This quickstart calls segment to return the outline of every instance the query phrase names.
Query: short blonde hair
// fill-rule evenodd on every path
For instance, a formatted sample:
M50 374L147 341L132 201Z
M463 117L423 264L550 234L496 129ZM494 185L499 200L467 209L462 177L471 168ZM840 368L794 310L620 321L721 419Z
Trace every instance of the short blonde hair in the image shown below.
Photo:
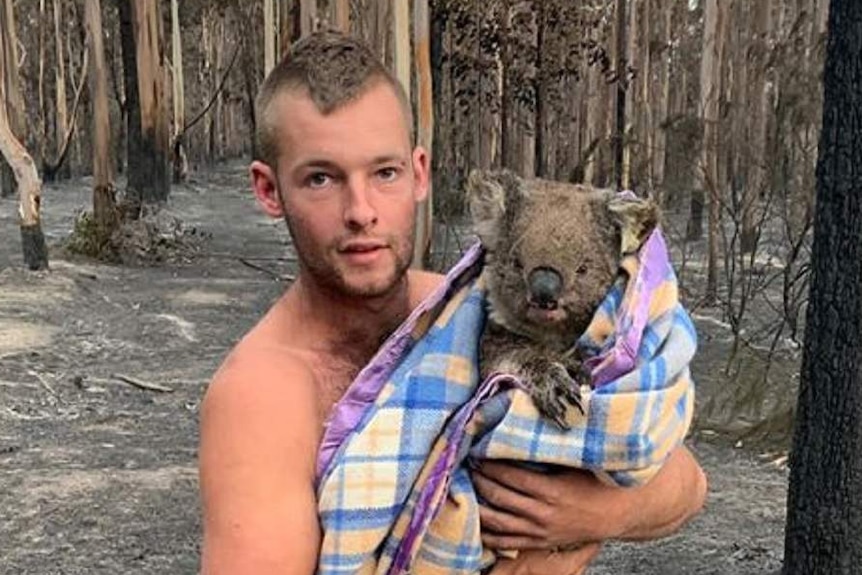
M360 41L337 31L328 30L314 33L296 42L264 80L255 100L255 113L256 121L255 140L258 159L277 169L279 150L278 126L271 116L272 104L280 94L296 91L305 92L311 99L322 114L326 115L352 101L380 82L387 84L392 88L401 103L410 140L413 143L412 109L404 89L400 83L375 55L369 47Z

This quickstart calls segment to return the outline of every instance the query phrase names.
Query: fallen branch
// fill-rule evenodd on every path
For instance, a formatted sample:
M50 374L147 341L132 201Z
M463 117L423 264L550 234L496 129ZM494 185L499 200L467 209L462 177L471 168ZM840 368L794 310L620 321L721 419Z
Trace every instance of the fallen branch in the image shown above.
M222 258L225 259L240 259L240 258L251 261L274 261L293 263L297 262L297 257L292 255L284 256L239 256L235 254L219 252L212 252L210 253L203 253L198 257L206 257L218 259Z
M112 374L111 377L115 379L144 390L159 392L174 392L173 388L163 386L159 384L142 381L142 380L121 374Z
M215 103L219 95L223 92L226 82L239 54L239 43L234 51L230 61L224 73L218 86L205 106L192 120L185 124L176 136L172 145L172 149L176 150L182 144L182 140L187 132L205 116Z
M241 263L251 268L265 273L271 277L279 281L286 282L290 282L295 280L295 276L291 275L283 276L269 269L259 265L253 263L249 261L244 258L237 258Z
M33 370L28 370L29 374L37 378L37 379L42 385L52 396L57 397L57 393L53 388L42 375L37 372Z
M82 75L79 83L75 90L74 102L70 121L63 141L59 152L55 161L51 164L47 159L43 160L43 177L47 180L53 180L63 164L67 155L72 137L75 131L77 115L84 87L86 83L84 81L87 75L88 57L89 51L84 49L81 59L83 60L82 69Z

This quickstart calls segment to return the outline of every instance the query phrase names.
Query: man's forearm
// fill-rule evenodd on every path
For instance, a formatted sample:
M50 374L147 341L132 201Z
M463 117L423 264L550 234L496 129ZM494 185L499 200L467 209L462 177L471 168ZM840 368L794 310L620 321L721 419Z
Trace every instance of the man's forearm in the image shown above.
M687 448L681 446L672 453L663 467L650 482L643 486L632 488L618 489L608 502L613 514L618 520L610 522L609 528L613 529L608 538L635 541L659 538L673 533L701 510L705 501L707 489L707 478Z

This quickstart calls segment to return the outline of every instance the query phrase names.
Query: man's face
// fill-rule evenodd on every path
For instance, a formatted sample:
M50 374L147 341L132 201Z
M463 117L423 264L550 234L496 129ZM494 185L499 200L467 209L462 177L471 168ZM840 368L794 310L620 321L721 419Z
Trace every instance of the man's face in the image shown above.
M278 97L272 110L280 140L278 170L267 179L265 165L252 165L255 192L269 214L276 216L283 215L289 227L303 271L317 286L342 295L368 297L384 296L398 283L409 266L412 254L416 203L426 197L428 180L427 154L419 148L412 150L402 108L394 91L381 81L371 87L357 99L325 115L321 114L311 99L303 92L288 92ZM272 193L281 193L284 212L272 202ZM261 197L267 184L273 186L265 200Z

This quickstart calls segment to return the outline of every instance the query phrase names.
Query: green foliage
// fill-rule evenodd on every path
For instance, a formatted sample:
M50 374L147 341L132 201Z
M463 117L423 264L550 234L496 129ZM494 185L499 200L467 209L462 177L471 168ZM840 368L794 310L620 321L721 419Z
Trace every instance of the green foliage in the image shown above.
M64 245L64 249L69 253L108 262L115 263L119 261L118 252L110 235L106 235L99 229L91 212L82 211L75 218L73 230Z

